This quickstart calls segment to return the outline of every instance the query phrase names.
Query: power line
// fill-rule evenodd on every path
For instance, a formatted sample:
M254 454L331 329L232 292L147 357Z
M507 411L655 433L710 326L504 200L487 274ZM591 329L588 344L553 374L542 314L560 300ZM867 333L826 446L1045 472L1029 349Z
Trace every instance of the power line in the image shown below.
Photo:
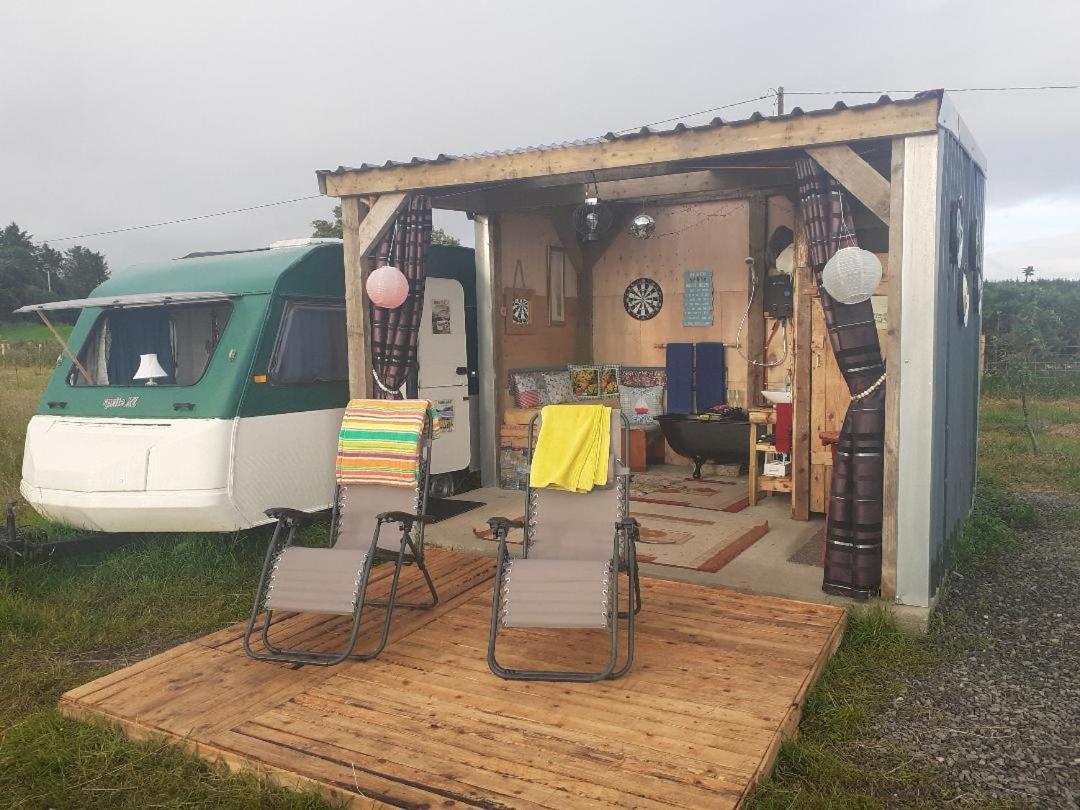
M115 234L195 221L272 207L291 204L323 197L319 194L302 197L254 205L245 207L152 223L68 236L44 239L43 242L59 242Z
M947 92L990 92L1075 90L1080 89L1080 84L1060 85L1020 86L943 88ZM832 90L798 91L788 90L784 91L786 95L877 95L891 93L917 93L923 91L914 89L854 90L838 89Z
M222 211L146 224L47 239L42 241L49 242L60 242L128 232L196 221L317 199L324 195L317 194ZM779 96L777 90L771 88L765 93L758 96L615 131L611 134L618 135L719 111ZM945 88L946 92L1018 92L1075 90L1080 89L1080 84L1050 84L1034 86L969 87ZM914 89L858 90L829 90L795 91L783 89L783 95L819 96L832 95L877 95L891 93L917 93L923 91ZM478 187L474 186L455 194L462 194L513 183L513 180L505 180ZM454 196L454 192L443 196Z
M768 93L752 98L730 103L707 109L680 115L674 117L616 131L612 134L619 135L645 128L677 121L687 118L714 112L769 98L776 93L771 90Z

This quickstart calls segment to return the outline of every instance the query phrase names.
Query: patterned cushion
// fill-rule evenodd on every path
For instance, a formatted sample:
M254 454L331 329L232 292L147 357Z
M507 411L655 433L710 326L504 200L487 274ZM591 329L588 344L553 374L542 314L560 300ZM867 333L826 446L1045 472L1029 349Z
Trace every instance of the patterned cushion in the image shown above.
M644 387L666 384L666 376L665 369L661 368L639 367L632 367L620 366L618 370L618 379L620 386Z
M620 389L620 403L622 412L627 418L631 425L649 425L656 424L656 417L662 413L664 387L659 385L638 388L625 386Z
M570 377L567 371L563 370L549 371L540 373L541 389L541 405L554 404L561 404L572 400Z
M619 391L618 374L618 366L603 366L600 372L600 397L617 395Z
M514 397L515 403L518 408L531 409L540 407L541 401L541 396L538 389L531 389L517 392Z
M539 383L536 374L517 372L511 372L511 388L516 406L520 408L534 408L539 406L540 399Z
M600 396L600 382L601 366L582 366L570 365L571 391L574 397L579 399L596 398Z

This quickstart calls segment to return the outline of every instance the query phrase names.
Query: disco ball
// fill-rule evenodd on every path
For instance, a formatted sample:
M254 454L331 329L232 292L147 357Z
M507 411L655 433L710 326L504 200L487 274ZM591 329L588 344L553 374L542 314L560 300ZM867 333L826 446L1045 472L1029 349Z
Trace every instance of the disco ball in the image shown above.
M630 227L630 231L633 236L639 239L647 239L654 233L656 225L655 219L652 216L642 213L634 217Z

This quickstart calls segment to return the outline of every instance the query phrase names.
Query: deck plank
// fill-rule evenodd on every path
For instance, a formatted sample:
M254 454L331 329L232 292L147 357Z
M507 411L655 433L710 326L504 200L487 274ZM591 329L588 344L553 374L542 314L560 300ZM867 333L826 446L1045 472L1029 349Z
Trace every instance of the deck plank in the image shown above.
M805 697L841 638L846 615L841 609L659 580L644 580L634 668L622 680L590 685L501 681L488 672L485 660L493 568L491 559L431 548L428 561L442 600L433 611L402 610L395 615L390 645L378 660L332 667L289 667L250 660L241 650L242 625L232 626L71 690L61 698L61 709L71 717L108 719L137 739L158 733L234 768L256 768L282 784L308 786L358 807L401 806L511 808L569 807L733 807L770 771L782 740L794 733ZM500 657L548 666L605 658L606 635L588 631L563 632L513 631L500 638ZM347 620L298 614L274 623L275 637L327 645L342 637ZM366 613L358 647L373 641L383 612ZM405 573L403 599L422 596L416 571ZM385 571L376 571L376 592L387 585Z

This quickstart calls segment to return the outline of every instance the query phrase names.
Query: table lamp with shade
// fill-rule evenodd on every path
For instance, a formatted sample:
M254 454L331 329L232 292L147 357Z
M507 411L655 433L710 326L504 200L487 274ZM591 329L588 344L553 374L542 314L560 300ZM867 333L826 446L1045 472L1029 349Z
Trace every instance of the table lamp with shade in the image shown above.
M163 369L158 360L156 353L140 354L140 364L138 369L133 376L133 380L146 380L145 384L149 386L157 384L155 379L168 377L168 373Z

